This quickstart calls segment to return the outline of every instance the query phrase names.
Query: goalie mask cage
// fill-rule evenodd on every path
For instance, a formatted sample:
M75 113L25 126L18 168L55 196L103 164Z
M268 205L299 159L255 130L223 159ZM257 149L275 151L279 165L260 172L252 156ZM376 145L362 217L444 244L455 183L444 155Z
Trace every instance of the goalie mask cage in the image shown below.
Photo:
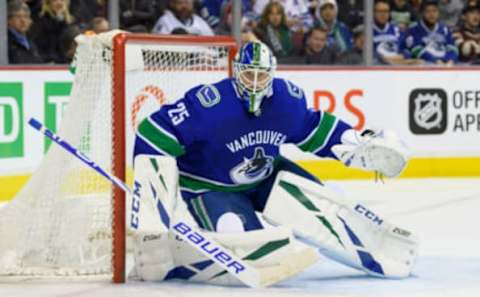
M131 158L135 127L142 118L159 108L159 104L181 98L185 91L196 85L217 81L231 74L231 62L236 49L235 41L229 37L207 37L143 35L122 33L117 31L91 36L77 37L76 70L69 104L63 115L58 134L103 168L125 181L127 169L132 163ZM126 232L126 195L63 149L54 144L49 147L46 157L27 183L13 200L0 210L0 280L51 278L110 278L115 282L125 282Z

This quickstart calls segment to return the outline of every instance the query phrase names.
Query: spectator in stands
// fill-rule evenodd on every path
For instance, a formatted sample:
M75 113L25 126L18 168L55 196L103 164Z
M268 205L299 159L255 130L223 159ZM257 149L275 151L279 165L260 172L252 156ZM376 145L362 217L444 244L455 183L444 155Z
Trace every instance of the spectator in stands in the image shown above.
M40 16L32 30L33 38L39 49L40 54L45 62L61 63L65 63L64 53L62 51L60 47L60 38L65 30L67 30L72 23L74 19L69 10L69 0L43 0Z
M77 44L75 40L76 37L81 34L81 32L78 26L72 25L74 26L70 26L65 30L63 31L61 36L60 39L60 49L62 53L62 62L70 64L73 60L77 46Z
M459 20L464 6L464 0L439 0L439 8L440 20L446 25L450 28L453 28L458 25Z
M307 33L314 25L314 19L312 14L310 14L308 0L283 0L283 5L286 12L287 20L287 24L292 32Z
M347 25L349 29L355 28L357 26L363 24L364 10L364 0L337 0L338 12L337 19Z
M232 31L232 23L233 19L232 14L232 3L230 2L225 2L222 6L219 14L217 26L214 29L216 35L231 35ZM208 20L206 22L210 23ZM214 21L217 22L217 20Z
M438 1L434 0L423 0L421 6L421 20L414 26L409 29L405 43L411 57L424 60L427 63L451 66L458 61L458 51L453 39L452 34L449 28L439 22L439 16Z
M477 4L473 5L464 7L462 18L463 20L463 25L455 31L453 35L455 40L456 45L458 46L459 52L460 61L462 62L474 64L480 64L480 6Z
M93 31L96 34L98 34L110 31L110 25L107 19L103 17L94 17L90 22L88 28L89 26L89 30Z
M390 17L390 5L388 0L376 0L374 4L374 16L373 33L374 53L375 63L398 65L418 64L422 63L421 60L415 59L405 59L403 45L404 47L404 34L400 31L399 27L389 21Z
M390 12L391 22L396 25L397 25L402 32L406 32L409 28L410 24L416 21L416 14L408 0L391 0L390 7L391 5L391 14Z
M282 63L282 59L290 56L295 53L295 49L292 37L292 33L289 29L285 12L283 6L278 2L274 2L272 1L265 7L258 25L254 32L257 37L263 42L268 45L280 63Z
M331 46L327 45L328 33L325 29L317 26L311 29L311 31L307 33L306 46L304 51L303 60L302 62L305 64L326 65L331 65L336 63L338 56L338 50L335 46Z
M226 4L230 4L230 1L220 0L199 0L199 14L208 24L215 32L221 21L222 10ZM250 1L242 0L242 7L246 3L251 6Z
M415 18L417 21L420 17L421 19L421 8L422 0L410 0L410 4L413 12L414 12Z
M224 3L221 10L220 17L220 21L218 25L215 30L215 34L220 35L230 35L232 27L232 2L229 1ZM242 19L242 25L241 38L242 43L259 40L252 31L252 28L250 24L248 19Z
M338 9L337 4L335 0L320 0L317 10L317 24L324 28L328 33L328 46L336 45L342 53L343 52L352 48L352 35L350 29L343 23L337 20L337 15Z
M363 50L365 38L364 33L364 25L359 25L353 29L353 47L341 54L338 60L337 64L350 65L359 65L364 64L363 57Z
M31 14L31 17L34 22L39 16L41 9L42 0L23 0L23 2L29 6Z
M71 0L70 6L70 10L75 18L75 20L78 25L82 30L87 28L91 20L95 17L100 17L98 16L107 17L107 0Z
M173 35L189 35L189 32L184 29L185 28L179 27L178 28L174 28L171 32L170 34Z
M480 6L480 0L467 0L466 3L465 7L466 6Z
M286 14L287 20L287 24L292 32L297 32L301 33L308 32L312 28L314 23L314 19L312 15L309 10L310 5L308 0L275 0L282 5ZM271 0L255 0L253 9L261 14L270 1Z
M194 14L193 8L193 0L169 0L168 8L165 12L164 15L159 18L154 27L152 32L158 34L170 34L174 28L183 28L191 34L196 35L213 35L214 33L208 24L198 15Z
M152 29L157 19L163 12L164 6L159 2L164 2L157 0L120 0L119 4L121 13L120 16L120 27L125 30L133 32L150 32Z
M43 61L39 54L35 45L29 38L27 34L31 26L32 22L30 15L30 9L26 4L19 0L13 0L8 3L8 15L7 19L8 27L8 53L9 63L16 64L29 64L42 63Z

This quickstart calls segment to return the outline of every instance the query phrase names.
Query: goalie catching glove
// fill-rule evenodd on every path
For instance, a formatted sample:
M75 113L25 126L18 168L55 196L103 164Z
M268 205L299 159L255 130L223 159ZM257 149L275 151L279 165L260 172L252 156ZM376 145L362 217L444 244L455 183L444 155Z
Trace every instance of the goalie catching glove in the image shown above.
M344 132L341 138L342 143L333 146L332 151L339 160L347 166L372 171L376 171L388 177L396 177L404 170L409 158L409 151L405 145L394 132L386 130L375 132L371 130L366 130L361 133L352 129Z

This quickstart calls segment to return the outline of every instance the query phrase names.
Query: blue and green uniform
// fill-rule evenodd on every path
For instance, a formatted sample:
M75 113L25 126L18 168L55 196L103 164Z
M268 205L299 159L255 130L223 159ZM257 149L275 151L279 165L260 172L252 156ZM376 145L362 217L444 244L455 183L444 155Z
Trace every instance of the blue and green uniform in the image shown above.
M304 151L313 153L321 157L335 158L331 150L332 145L339 144L342 133L352 127L329 113L308 109L303 90L287 80L274 78L272 92L262 101L261 114L256 115L248 112L240 99L233 79L225 79L211 85L200 85L188 91L183 98L171 104L165 105L140 123L136 137L134 155L145 154L167 155L176 158L180 176L179 182L183 197L193 215L202 227L215 230L216 222L220 215L229 211L236 213L244 220L244 227L248 230L262 228L254 213L263 209L274 178L279 169L288 170L312 179L316 179L293 163L281 157L279 150L281 144L292 143Z

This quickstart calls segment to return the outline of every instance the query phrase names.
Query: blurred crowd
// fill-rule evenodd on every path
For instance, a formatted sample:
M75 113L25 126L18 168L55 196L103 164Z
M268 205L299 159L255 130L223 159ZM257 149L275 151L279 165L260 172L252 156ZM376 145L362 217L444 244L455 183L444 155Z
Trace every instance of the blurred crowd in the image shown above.
M270 47L281 64L346 65L363 64L364 32L363 20L364 14L364 0L163 0L120 0L120 28L132 32L146 32L156 34L231 35L233 1L241 1L242 11L241 29L243 41L260 40ZM426 65L480 64L480 0L374 0L373 46L375 64L402 65ZM24 64L51 63L62 64L71 62L76 46L74 38L79 34L95 34L110 30L107 12L107 0L8 0L8 48L9 62L13 64Z

